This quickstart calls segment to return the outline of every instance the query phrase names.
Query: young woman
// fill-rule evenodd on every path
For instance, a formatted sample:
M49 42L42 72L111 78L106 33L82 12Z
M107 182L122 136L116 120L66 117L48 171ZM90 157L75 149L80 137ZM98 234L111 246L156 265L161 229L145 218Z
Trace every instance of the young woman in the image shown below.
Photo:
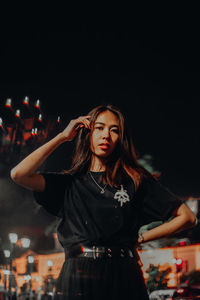
M128 132L123 115L117 108L111 105L96 107L85 116L72 120L64 130L51 140L33 152L15 167L11 172L11 177L16 183L33 190L36 201L49 212L62 218L58 228L58 236L66 254L66 259L57 282L57 296L61 299L71 300L78 299L90 300L107 299L126 299L143 300L148 299L148 295L138 260L136 247L141 243L168 236L178 231L194 226L196 219L190 209L164 187L152 176L138 164L132 140ZM38 169L47 158L60 144L73 140L77 136L76 148L73 157L71 169L62 173L38 173ZM138 236L138 231L141 226L157 220L162 220L163 224ZM170 221L166 222L171 216L174 216Z

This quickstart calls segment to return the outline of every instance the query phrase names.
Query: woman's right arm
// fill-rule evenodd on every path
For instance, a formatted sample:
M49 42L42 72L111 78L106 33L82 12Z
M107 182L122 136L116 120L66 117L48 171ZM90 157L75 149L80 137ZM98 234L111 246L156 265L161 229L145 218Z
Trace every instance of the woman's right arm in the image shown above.
M43 145L34 151L23 160L16 166L12 169L10 174L13 181L22 186L29 189L34 190L41 192L45 190L45 181L44 177L36 172L42 164L48 157L58 146L64 142L73 140L76 135L78 131L77 129L82 127L86 127L86 128L90 129L89 116L81 117L74 120L71 120L68 126L60 133L48 142ZM78 124L78 128L77 127Z

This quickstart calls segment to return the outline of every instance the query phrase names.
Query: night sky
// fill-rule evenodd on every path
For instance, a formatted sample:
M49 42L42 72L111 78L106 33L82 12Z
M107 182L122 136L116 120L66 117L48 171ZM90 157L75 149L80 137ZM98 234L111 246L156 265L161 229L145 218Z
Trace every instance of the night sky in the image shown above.
M94 27L83 25L61 30L46 29L42 31L36 30L24 32L11 33L3 38L0 53L0 78L1 82L0 95L0 104L2 108L6 98L12 97L15 108L19 107L24 96L29 96L32 102L39 98L42 104L42 111L47 115L60 115L64 126L72 119L86 114L96 105L109 103L118 106L124 114L132 130L135 146L139 155L150 154L153 158L153 166L162 173L161 181L176 194L182 197L195 196L200 197L199 184L199 141L200 137L199 128L199 100L200 96L199 85L200 74L199 69L199 50L197 34L193 27L181 26L163 28L147 26L143 29L135 31L134 28L125 28L115 25L108 27ZM64 144L49 160L52 169L62 165L61 159L65 157L68 145Z

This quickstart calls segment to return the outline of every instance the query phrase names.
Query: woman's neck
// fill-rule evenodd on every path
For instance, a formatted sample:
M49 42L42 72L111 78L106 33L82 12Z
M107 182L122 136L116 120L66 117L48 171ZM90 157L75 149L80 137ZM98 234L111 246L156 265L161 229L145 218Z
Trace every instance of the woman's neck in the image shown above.
M105 161L102 160L95 156L95 157L92 158L91 163L89 170L94 172L98 172L105 171L106 168Z

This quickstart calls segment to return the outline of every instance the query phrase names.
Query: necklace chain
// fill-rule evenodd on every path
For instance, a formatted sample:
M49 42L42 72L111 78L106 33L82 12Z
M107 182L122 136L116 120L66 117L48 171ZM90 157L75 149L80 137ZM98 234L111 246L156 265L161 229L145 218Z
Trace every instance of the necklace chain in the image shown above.
M90 171L89 173L90 175L95 184L100 188L101 192L99 192L103 194L105 191L107 184L107 182L104 187L101 187L96 181L92 175Z
M130 201L129 193L128 195L126 188L125 190L122 184L120 185L121 189L120 190L118 189L114 195L114 199L117 199L118 203L119 201L120 203L121 208L127 201ZM105 193L105 188L106 190L107 182L103 188L100 186L92 175L90 171L89 173L90 175L95 184L99 187L101 191L100 193L103 194Z

